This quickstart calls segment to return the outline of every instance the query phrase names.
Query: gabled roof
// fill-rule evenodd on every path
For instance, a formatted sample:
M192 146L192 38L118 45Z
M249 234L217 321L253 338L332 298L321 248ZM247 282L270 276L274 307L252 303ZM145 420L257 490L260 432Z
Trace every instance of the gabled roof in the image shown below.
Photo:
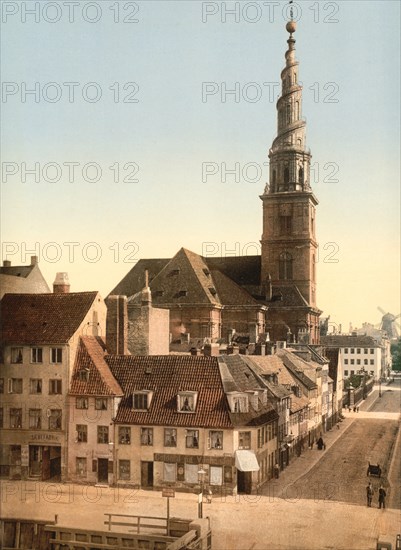
M228 372L234 382L232 391L244 392L261 390L266 391L265 385L260 380L246 362L244 356L238 355L226 355L219 358L220 369L222 373L222 377L227 379L226 372ZM230 416L233 424L244 426L257 426L278 419L278 415L271 403L267 402L263 405L259 399L258 409L253 408L251 399L248 403L248 412L234 413L230 411ZM225 384L225 390L228 391L229 386Z
M80 293L54 294L5 294L0 303L1 333L1 339L4 344L58 344L67 343L79 327L99 293L96 292L84 292Z
M267 375L277 374L278 380L278 384L282 386L290 386L294 385L294 379L285 367L282 359L276 355L259 356L253 355L255 356L246 356L245 360L255 368L258 369L258 373L263 377ZM287 395L291 392L286 389Z
M35 266L36 265L26 265L22 266L0 266L0 274L7 275L24 278L28 277L30 273L31 273Z
M290 413L293 414L309 406L309 401L305 396L301 396L299 397L294 394L291 396L291 400Z
M122 389L112 374L109 367L104 358L106 351L105 345L103 341L100 337L88 336L81 336L75 360L74 368L70 385L70 395L86 396L90 395L97 396L123 396ZM88 371L88 377L85 381L81 379L79 373L82 369Z
M309 390L317 389L317 385L308 375L308 370L310 373L313 368L313 363L307 363L293 353L290 352L284 349L277 351L278 356L283 359L284 364L301 384ZM317 368L320 366L316 364Z
M362 335L330 335L328 336L322 336L320 339L321 345L327 347L357 347L366 348L381 347L374 338L370 336Z
M119 406L115 422L122 424L159 425L178 427L211 427L229 428L233 427L228 410L228 405L220 376L217 358L213 357L179 355L157 356L124 356L108 355L105 359L125 394ZM194 413L177 412L177 396L180 391L194 391L198 392L196 409ZM134 391L151 390L153 394L149 410L143 412L132 409L132 396Z

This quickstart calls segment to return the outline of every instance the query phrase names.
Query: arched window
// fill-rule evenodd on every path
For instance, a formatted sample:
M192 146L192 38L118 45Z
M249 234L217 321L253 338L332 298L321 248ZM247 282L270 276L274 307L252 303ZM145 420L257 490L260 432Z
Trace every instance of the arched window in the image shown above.
M298 177L299 183L302 184L304 183L304 171L302 167L300 169L299 167Z
M287 184L289 183L289 169L287 166L284 170L284 183Z
M292 280L293 276L292 264L293 260L292 256L288 252L284 252L280 254L279 261L279 279L282 280Z
M300 115L299 108L299 101L297 101L295 105L296 107L296 111L295 109L296 115L296 120L298 120Z
M274 187L276 183L276 171L275 168L272 172L272 183Z
M291 109L290 104L287 104L286 108L287 118L287 123L289 124L291 121Z

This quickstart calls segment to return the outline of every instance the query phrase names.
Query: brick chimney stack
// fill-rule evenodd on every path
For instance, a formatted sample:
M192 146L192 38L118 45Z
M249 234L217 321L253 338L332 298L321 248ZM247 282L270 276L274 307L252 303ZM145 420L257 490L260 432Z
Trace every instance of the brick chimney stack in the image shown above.
M31 264L29 265L33 266L38 264L38 257L36 256L31 256Z
M107 310L106 333L106 346L109 354L118 355L125 355L129 354L128 347L128 317L127 300L126 296L112 295L106 299Z
M70 292L70 285L68 277L68 273L64 272L57 272L55 280L53 284L53 293L56 294L65 294ZM37 257L33 257L31 258L35 258Z

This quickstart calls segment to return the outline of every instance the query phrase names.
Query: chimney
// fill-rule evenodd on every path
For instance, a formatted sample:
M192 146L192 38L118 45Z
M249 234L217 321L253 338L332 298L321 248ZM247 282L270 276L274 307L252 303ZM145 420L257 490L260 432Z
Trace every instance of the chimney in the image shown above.
M190 350L191 355L194 356L201 356L202 354L200 349L196 347L192 347Z
M36 256L31 256L31 264L29 265L33 266L38 264L38 257Z
M4 260L3 263L3 267L11 267L11 261L9 260Z
M70 289L70 285L68 277L68 273L64 272L57 272L55 280L53 284L53 293L56 294L65 294L69 293Z
M126 296L116 295L111 295L106 300L107 309L106 332L106 346L109 354L118 355L128 355L128 317L127 300Z
M220 355L219 348L219 344L217 343L205 343L204 345L203 352L204 356L213 356L215 357Z

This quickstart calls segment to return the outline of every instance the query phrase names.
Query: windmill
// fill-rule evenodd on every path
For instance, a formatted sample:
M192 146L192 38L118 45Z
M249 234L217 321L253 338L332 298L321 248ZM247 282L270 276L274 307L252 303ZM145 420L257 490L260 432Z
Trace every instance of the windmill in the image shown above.
M378 309L382 314L382 318L380 326L381 330L385 331L390 339L398 339L398 332L397 328L399 329L401 328L400 323L396 321L401 315L401 314L395 315L385 311L379 306Z

